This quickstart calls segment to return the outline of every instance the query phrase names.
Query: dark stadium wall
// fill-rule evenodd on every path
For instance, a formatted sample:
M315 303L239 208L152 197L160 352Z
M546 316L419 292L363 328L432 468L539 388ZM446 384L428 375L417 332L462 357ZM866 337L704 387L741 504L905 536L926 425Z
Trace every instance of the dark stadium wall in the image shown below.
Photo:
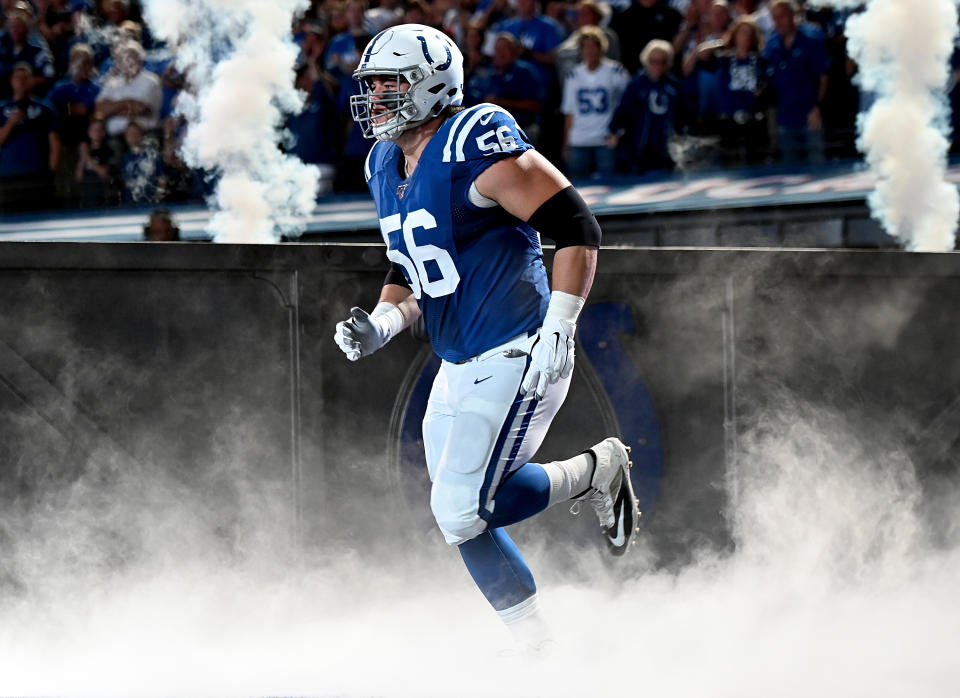
M194 516L209 523L210 539L227 556L242 555L252 537L264 544L315 555L336 542L373 550L416 542L443 545L430 519L418 424L436 362L423 338L407 332L384 350L356 364L348 362L332 341L334 324L354 305L370 306L376 299L385 266L378 245L294 244L273 246L11 243L0 252L0 505L27 518L40 507L56 516L58 502L83 498L103 523L87 543L119 562L150 551L138 515L163 509L165 501L195 501ZM746 475L741 463L763 468L761 444L781 437L797 442L796 425L811 424L853 435L881 460L895 450L915 465L935 520L938 483L956 478L960 408L960 334L956 330L955 298L960 297L960 256L873 251L825 251L602 249L597 279L579 326L575 383L538 457L551 460L578 452L616 431L634 445L634 477L644 512L645 541L661 566L682 565L705 548L722 552L735 545L727 515ZM557 548L556 556L575 555L565 506L518 527L519 540L539 537ZM575 538L587 545L600 544L591 516L574 521ZM0 525L0 557L15 535ZM15 572L0 569L0 583L17 584ZM257 509L256 525L240 513Z

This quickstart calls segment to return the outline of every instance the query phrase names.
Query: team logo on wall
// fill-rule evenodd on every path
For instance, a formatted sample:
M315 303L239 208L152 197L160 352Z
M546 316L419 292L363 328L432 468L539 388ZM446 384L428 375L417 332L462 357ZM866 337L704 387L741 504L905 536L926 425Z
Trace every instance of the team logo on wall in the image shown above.
M589 411L591 417L603 423L604 435L618 436L633 447L631 478L642 513L641 526L648 520L656 503L663 467L663 452L660 426L650 394L623 345L622 338L633 335L635 330L632 309L627 304L616 302L598 302L585 305L578 322L574 385L551 430L556 430L560 415L569 410ZM388 456L388 465L392 481L411 511L429 514L429 508L422 505L428 500L429 481L424 460L421 426L433 380L440 366L440 360L426 345L411 365L400 388L391 418ZM575 388L586 400L571 401ZM425 516L424 525L432 528L432 522Z

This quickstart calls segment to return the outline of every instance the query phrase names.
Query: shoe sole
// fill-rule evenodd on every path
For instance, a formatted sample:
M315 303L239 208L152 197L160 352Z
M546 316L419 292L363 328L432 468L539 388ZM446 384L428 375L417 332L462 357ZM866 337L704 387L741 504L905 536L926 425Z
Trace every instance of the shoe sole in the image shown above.
M616 498L614 502L614 526L604 529L605 537L609 551L616 556L622 556L629 548L641 516L630 477L629 470L632 466L632 461L628 461L627 465L621 467L620 476L620 482ZM630 446L625 446L629 455Z

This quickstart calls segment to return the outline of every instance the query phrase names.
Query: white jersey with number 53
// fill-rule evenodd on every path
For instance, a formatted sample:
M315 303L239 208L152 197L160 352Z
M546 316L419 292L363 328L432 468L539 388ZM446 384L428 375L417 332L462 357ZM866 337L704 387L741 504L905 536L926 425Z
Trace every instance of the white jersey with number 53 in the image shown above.
M403 178L404 160L401 149L391 142L377 142L369 153L364 173L376 204L388 259L400 266L419 303L435 352L443 359L454 362L466 359L539 327L546 312L550 294L538 232L494 203L469 193L475 178L493 163L532 148L510 114L499 107L484 103L448 118L426 146L412 176Z

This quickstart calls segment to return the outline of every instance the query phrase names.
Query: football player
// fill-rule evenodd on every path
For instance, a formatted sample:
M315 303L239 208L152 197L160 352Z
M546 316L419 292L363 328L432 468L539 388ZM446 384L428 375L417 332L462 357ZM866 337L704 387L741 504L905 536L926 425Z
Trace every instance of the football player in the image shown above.
M370 40L353 75L363 90L352 98L352 114L367 136L376 139L365 164L365 176L376 205L390 266L378 303L369 313L357 307L335 329L335 341L352 362L376 351L422 315L434 350L443 362L433 384L423 424L426 461L432 483L430 508L448 544L456 545L479 588L522 645L532 648L545 639L533 576L505 528L562 501L585 501L594 506L612 553L621 554L627 549L639 515L629 475L628 447L611 437L567 461L530 464L567 392L574 363L574 334L579 313L592 284L601 233L595 218L568 180L533 148L508 111L488 103L463 110L463 59L455 43L438 29L408 23L386 29ZM539 231L556 241L551 290L542 258Z

